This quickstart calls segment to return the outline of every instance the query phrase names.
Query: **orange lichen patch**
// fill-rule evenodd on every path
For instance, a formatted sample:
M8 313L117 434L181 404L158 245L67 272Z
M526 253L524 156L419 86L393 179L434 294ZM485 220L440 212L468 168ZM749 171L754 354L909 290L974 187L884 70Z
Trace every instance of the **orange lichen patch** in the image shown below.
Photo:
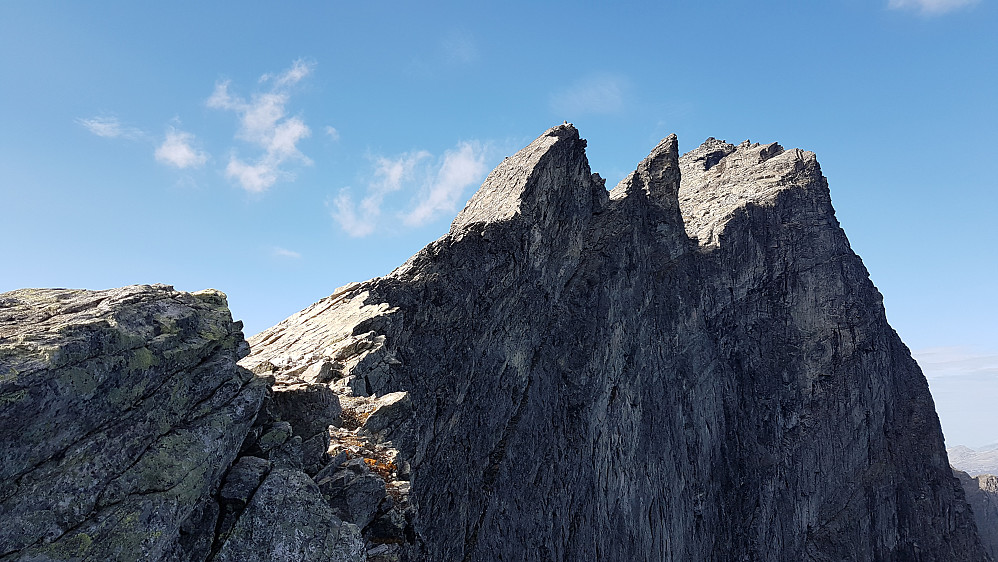
M363 460L371 469L375 473L382 477L386 482L392 480L392 474L397 471L397 466L392 462L379 459L365 457Z
M334 455L341 451L346 452L348 458L362 458L372 471L387 483L392 482L399 467L394 462L397 452L383 446L363 435L359 435L353 431L344 427L339 429L330 427L330 446L328 450L330 455Z
M376 409L373 404L355 404L349 405L343 404L341 413L342 427L351 430L356 429L362 426Z

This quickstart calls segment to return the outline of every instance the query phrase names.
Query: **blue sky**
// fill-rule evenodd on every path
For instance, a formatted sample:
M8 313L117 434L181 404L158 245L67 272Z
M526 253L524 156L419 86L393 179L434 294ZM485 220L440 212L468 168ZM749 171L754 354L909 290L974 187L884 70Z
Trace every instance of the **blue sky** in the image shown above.
M186 290L221 288L252 335L350 282L385 274L447 229L449 222L492 167L552 125L569 120L589 139L590 164L613 185L639 162L661 138L675 131L685 152L711 136L737 143L745 138L815 151L829 180L839 219L884 296L890 320L927 371L950 444L978 445L998 441L998 416L987 405L998 400L997 183L993 142L998 126L998 14L994 0L832 0L825 2L725 2L283 3L2 2L0 8L0 211L5 229L0 291L29 286L109 287L161 281Z

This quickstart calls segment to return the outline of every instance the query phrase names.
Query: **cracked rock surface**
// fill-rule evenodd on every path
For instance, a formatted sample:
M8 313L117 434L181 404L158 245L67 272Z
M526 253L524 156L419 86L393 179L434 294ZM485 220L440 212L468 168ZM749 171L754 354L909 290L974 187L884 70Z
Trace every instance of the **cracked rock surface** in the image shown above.
M162 284L98 291L54 289L13 291L0 296L0 560L173 561L202 562L206 560L365 561L366 546L359 527L339 519L310 476L329 464L330 425L338 423L341 408L336 394L327 386L304 383L271 389L274 378L257 375L236 364L249 350L238 323L231 319L224 294L213 290L185 294ZM351 504L367 514L377 513L379 497L372 506L356 498ZM386 484L376 477L383 497Z
M812 153L771 144L731 144L713 139L681 157L676 137L668 137L611 192L590 168L577 129L566 124L550 130L494 170L445 234L386 277L347 286L250 340L252 351L242 364L291 384L324 381L340 396L344 418L331 447L385 469L389 490L405 489L404 528L394 507L365 528L369 554L403 560L987 560L961 489L950 470L926 380L885 317L881 297L835 219L827 184ZM394 393L405 393L404 406L372 414L377 402ZM392 543L371 542L371 531L393 520Z
M175 549L185 524L214 512L204 504L233 460L267 393L267 383L235 363L247 351L239 323L233 323L222 292L181 293L163 284L97 291L55 289L14 291L0 295L0 514L0 560L159 560ZM212 539L199 536L183 538L191 549L202 548Z

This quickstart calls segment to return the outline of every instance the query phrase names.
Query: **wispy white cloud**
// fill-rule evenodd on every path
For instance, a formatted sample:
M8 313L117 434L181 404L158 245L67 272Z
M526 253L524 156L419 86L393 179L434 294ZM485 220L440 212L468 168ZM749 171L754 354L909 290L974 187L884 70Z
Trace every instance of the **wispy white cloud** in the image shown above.
M936 378L960 376L979 376L984 375L998 377L998 354L988 353L983 353L964 347L938 347L915 351L912 354L921 367L926 377L931 379Z
M411 226L421 226L437 218L442 214L455 212L467 187L481 180L485 172L485 158L484 151L479 143L463 142L456 149L447 151L432 183L422 190L413 209L404 215L404 224Z
M351 188L343 188L329 203L333 218L348 235L355 237L367 236L385 227L383 216L396 217L393 226L415 227L424 225L446 214L455 212L462 201L468 187L480 182L486 171L485 163L487 148L482 142L460 142L454 149L448 150L438 159L425 150L410 152L393 158L374 157L374 180L367 184L363 197L357 202ZM391 207L393 212L385 213L385 207ZM398 192L398 197L388 198ZM408 200L408 206L400 203Z
M291 160L304 164L311 164L311 160L298 149L298 142L311 135L311 130L299 116L287 116L287 106L290 99L289 88L308 76L314 70L314 65L300 60L294 63L291 68L277 75L264 74L260 79L260 84L270 84L270 90L255 93L247 100L230 92L230 81L219 82L206 102L208 107L231 111L239 115L240 125L235 137L260 148L264 152L252 162L245 161L233 153L226 168L226 175L238 181L243 188L251 192L264 192L281 178L293 178L292 174L282 167Z
M195 139L193 134L170 127L166 133L164 141L155 149L155 157L157 161L183 169L200 167L208 161L210 155L194 147Z
M961 8L976 4L979 0L889 0L888 7L892 9L908 9L915 10L924 15L940 15Z
M339 131L335 128L331 126L326 126L324 130L327 135L334 141L340 141L340 135Z
M281 247L275 246L270 247L270 252L272 256L280 258L299 259L303 256L298 252Z
M570 121L577 116L584 114L604 114L617 112L624 108L625 95L627 88L627 81L622 77L606 74L600 74L587 77L574 83L567 88L550 96L550 104L552 109Z
M350 187L345 187L329 203L333 219L339 224L341 229L352 237L365 237L375 232L375 223L380 213L380 202L375 202L369 197L364 198L359 207L354 201Z
M233 156L226 167L226 176L236 180L246 190L253 193L263 193L277 181L279 171L273 163L265 160L254 164L249 164Z
M421 150L402 154L397 158L375 157L375 175L377 179L373 185L373 190L378 193L385 194L401 190L403 181L412 179L419 164L432 156L428 151Z
M146 134L140 129L124 125L120 121L117 117L111 116L99 116L90 118L79 118L75 121L97 136L108 138L122 138L130 140L138 140L146 137Z
M385 198L389 194L401 190L404 182L412 182L416 175L417 169L423 161L431 157L429 152L422 150L403 154L394 158L380 156L374 158L373 180L367 185L366 195L355 205L350 188L343 188L331 203L333 217L347 234L354 237L363 237L371 234L376 230Z
M314 63L308 62L303 59L298 59L292 63L290 68L278 74L264 73L259 80L260 83L272 82L275 89L283 89L295 85L303 79L311 74L314 69Z

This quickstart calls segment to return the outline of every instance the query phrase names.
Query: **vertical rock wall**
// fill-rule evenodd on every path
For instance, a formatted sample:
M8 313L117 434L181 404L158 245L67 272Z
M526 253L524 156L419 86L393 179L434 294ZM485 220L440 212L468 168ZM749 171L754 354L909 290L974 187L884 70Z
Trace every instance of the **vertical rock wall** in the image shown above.
M983 544L988 553L993 559L998 557L998 477L990 474L982 474L972 477L968 473L954 469L954 473L959 479L966 494L967 501L973 512L975 521Z

